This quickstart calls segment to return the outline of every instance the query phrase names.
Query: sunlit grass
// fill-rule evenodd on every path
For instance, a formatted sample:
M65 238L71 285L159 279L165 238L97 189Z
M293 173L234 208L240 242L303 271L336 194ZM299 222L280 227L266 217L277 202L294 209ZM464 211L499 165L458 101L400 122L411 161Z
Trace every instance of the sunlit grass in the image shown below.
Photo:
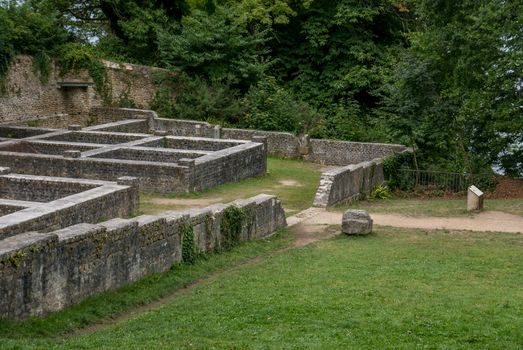
M311 206L314 198L321 174L320 170L321 166L315 163L268 157L268 175L243 180L236 183L228 183L199 193L171 194L145 193L141 194L140 211L146 214L152 214L167 210L174 210L206 205L219 202L225 203L233 201L239 198L247 198L262 193L277 195L282 202L288 214L298 212Z

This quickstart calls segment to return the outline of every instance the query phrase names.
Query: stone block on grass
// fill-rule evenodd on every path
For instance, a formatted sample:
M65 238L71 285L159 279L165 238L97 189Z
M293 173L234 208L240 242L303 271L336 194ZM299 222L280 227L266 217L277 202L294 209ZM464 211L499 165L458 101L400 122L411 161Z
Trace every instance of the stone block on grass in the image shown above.
M342 232L348 235L366 235L372 232L373 221L367 211L363 210L348 210L344 212L342 220Z

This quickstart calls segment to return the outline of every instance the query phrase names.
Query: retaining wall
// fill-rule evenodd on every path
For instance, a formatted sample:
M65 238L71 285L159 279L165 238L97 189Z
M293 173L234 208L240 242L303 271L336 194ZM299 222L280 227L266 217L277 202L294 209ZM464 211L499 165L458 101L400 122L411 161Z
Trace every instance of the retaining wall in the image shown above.
M364 162L334 169L324 172L320 179L320 184L317 190L313 204L313 206L320 207L326 207L341 203L349 202L369 194L374 187L384 182L383 167L383 160L378 158L368 162Z
M0 318L22 319L29 316L44 315L77 303L94 293L117 288L155 272L163 272L182 259L183 227L189 223L193 226L196 244L203 251L212 251L218 249L224 241L221 225L224 210L232 204L242 208L245 215L242 225L241 240L249 240L268 236L286 225L283 208L275 196L259 195L249 199L234 202L228 205L219 204L201 209L177 212L168 212L155 216L142 216L132 219L115 219L99 224L80 224L50 233L26 233L4 239L0 249Z

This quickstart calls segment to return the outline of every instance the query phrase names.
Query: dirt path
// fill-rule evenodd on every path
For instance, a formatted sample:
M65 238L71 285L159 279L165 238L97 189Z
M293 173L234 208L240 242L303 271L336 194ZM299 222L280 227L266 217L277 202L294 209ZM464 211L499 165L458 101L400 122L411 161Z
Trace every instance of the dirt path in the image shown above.
M370 213L375 225L379 225L410 228L463 230L480 231L523 233L523 217L516 215L495 211L486 211L470 217L447 217L409 216L397 214L386 214ZM316 225L321 224L326 225L341 224L342 213L338 212L330 212L316 208L310 208L305 211L287 220L292 222L296 221L306 225ZM305 217L302 218L297 217L301 214Z

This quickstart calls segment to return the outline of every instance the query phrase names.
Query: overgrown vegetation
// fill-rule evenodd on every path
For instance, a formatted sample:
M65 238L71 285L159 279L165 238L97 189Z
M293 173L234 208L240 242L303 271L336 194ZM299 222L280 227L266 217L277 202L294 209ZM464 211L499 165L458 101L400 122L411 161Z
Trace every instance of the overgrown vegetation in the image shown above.
M233 205L225 209L222 215L220 226L220 230L223 237L223 249L228 250L237 245L240 241L241 233L243 224L246 217L244 210Z
M184 223L181 230L182 250L182 261L187 264L194 264L200 254L199 253L198 248L195 242L194 231L194 227L189 223Z

